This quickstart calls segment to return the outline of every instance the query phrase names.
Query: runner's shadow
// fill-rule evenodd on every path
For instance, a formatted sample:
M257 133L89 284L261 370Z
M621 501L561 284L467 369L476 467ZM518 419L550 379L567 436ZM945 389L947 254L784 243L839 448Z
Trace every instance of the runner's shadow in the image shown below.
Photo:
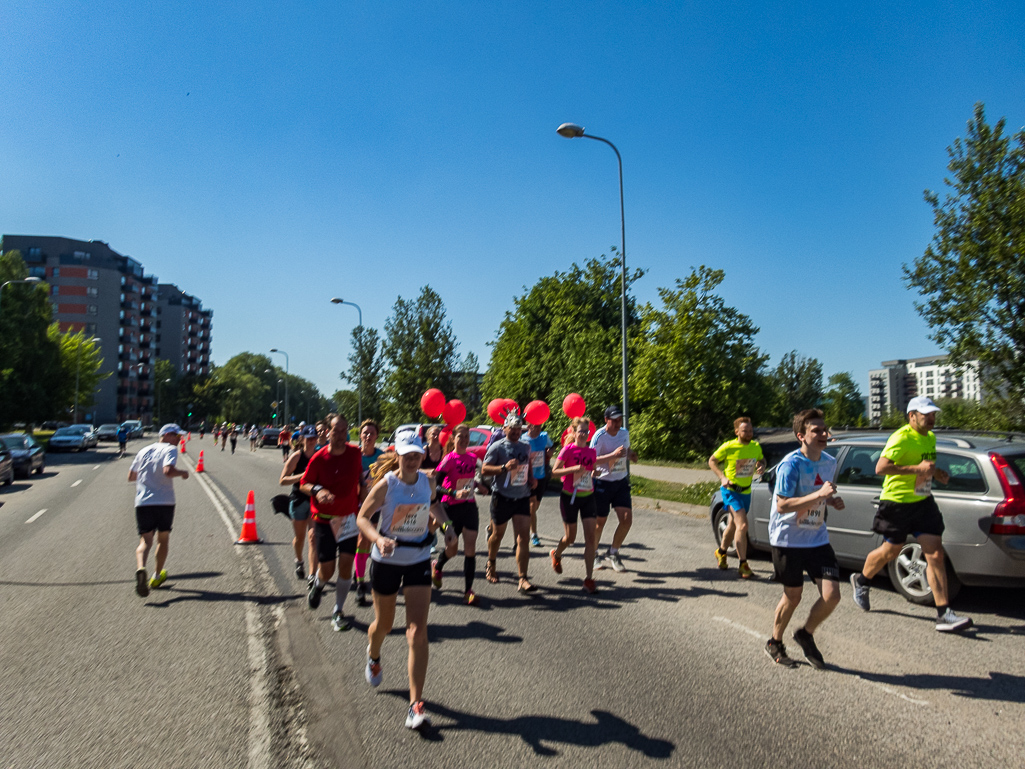
M844 674L854 676L872 682L889 685L909 687L921 690L945 690L957 696L973 699L1010 702L1020 704L1025 703L1025 677L993 671L989 673L990 678L936 674L909 674L901 675L866 672L830 665L831 669Z
M676 746L670 741L645 736L637 727L625 720L606 711L592 710L593 723L551 716L529 715L506 719L488 717L458 711L436 703L430 703L427 710L453 722L430 727L421 737L440 742L445 732L478 732L486 734L507 734L520 737L539 756L557 756L561 753L555 746L560 744L588 748L598 748L619 743L649 758L658 759L670 758ZM405 698L409 692L395 692L395 696Z
M505 628L477 621L472 621L465 624L438 624L432 623L428 625L428 637L430 644L439 643L446 640L463 640L476 639L505 644L516 643L522 643L523 637L505 634Z
M299 594L263 596L240 593L230 593L218 591L185 589L176 587L168 583L169 587L160 588L151 592L151 596L163 592L178 593L172 598L157 602L149 599L145 605L154 608L166 608L175 603L191 601L239 603L252 603L258 605L274 605L294 600L303 597Z

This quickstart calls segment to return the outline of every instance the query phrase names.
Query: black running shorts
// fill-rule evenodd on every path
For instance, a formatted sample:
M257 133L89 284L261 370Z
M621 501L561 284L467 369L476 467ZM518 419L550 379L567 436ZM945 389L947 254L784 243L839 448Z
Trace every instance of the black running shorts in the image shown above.
M491 517L494 523L499 526L507 523L516 515L530 516L529 497L512 499L497 492L492 495L490 511Z
M175 505L149 505L135 508L138 534L142 535L156 531L165 532L171 532L174 517Z
M314 540L319 562L332 562L341 554L355 555L358 536L353 536L339 542L335 540L335 536L329 524L314 520Z
M775 579L785 587L799 587L803 585L805 572L814 581L819 579L839 581L839 565L831 545L827 544L809 548L787 547L772 547L772 557L775 573Z
M388 596L397 594L401 587L431 586L431 563L429 559L410 565L398 565L371 560L370 565L370 578L372 589L375 593Z
M873 520L872 529L891 543L903 544L909 534L915 537L924 534L941 536L945 529L944 521L934 498L931 495L922 500L910 503L901 503L885 500L880 503Z
M597 511L597 516L601 518L607 518L611 508L625 508L632 509L632 502L629 476L616 481L605 481L595 478L594 485L594 492Z
M451 522L457 537L465 530L469 530L475 532L479 530L479 511L475 501L468 501L455 504L443 504L443 507Z
M562 518L565 524L576 525L578 514L581 519L597 517L595 494L579 495L573 501L573 495L564 491L560 495L560 510Z

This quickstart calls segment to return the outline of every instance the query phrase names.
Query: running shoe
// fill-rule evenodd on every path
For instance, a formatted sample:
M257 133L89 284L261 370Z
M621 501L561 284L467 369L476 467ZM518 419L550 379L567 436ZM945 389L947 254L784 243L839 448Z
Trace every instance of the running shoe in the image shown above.
M467 605L478 605L478 598L474 591L470 590L464 594L464 603Z
M738 572L739 576L743 579L750 579L754 577L754 574L747 563L748 562L742 562L739 567Z
M405 722L407 728L415 730L420 728L425 725L430 725L430 720L425 711L425 704L422 700L410 705Z
M597 589L596 583L594 579L585 579L583 582L583 586L586 591L591 594L595 593Z
M716 548L713 552L713 555L717 562L719 570L728 570L728 561L726 553L720 553L720 549Z
M610 552L607 557L608 560L615 572L622 573L627 571L618 553L612 553Z
M341 632L349 630L351 626L342 613L338 611L334 611L332 617L332 627L334 631Z
M956 614L948 607L942 616L937 619L936 630L940 632L956 632L970 628L973 624L973 620L969 618L960 616Z
M593 570L596 571L602 570L606 568L605 564L605 560L604 556L596 553L593 564Z
M786 653L785 645L781 642L770 639L765 646L765 652L774 662L788 668L793 668L797 666L797 662L788 657Z
M167 579L168 575L166 570L162 570L158 573L155 573L149 582L149 588L154 589L160 587Z
M534 547L541 547L542 544L537 534L536 533L532 535L530 544Z
M859 573L856 572L851 575L850 579L853 590L852 597L857 606L866 612L870 611L870 600L869 596L870 590L870 586L866 585L863 586L859 584L858 579Z
M550 555L553 571L558 574L562 574L563 568L561 563L561 559L558 554L557 549L553 549L550 551Z
M295 563L295 569L294 569L296 577L301 580L306 579L303 561L297 560Z
M307 597L309 608L314 609L319 607L324 586L318 584L315 580L310 586Z
M443 572L437 567L437 562L436 560L431 563L432 569L432 581L433 587L440 590L442 588L443 580Z
M824 669L826 666L822 655L815 643L812 634L807 632L803 627L794 631L792 638L802 649L804 654L812 666L818 669Z
M367 661L365 671L365 677L370 686L375 687L379 686L383 679L383 669L380 660L376 661L372 660L369 655L369 645L367 651Z
M136 571L136 592L141 597L147 597L149 594L149 587L146 570L143 568Z
M370 605L370 602L367 600L368 588L366 581L357 583L356 594L356 601L358 606L363 607Z

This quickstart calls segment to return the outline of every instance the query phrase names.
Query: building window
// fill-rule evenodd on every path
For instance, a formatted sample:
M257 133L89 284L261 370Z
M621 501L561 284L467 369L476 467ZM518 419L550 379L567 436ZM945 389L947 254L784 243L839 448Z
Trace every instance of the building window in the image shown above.
M60 275L59 267L53 267L51 272L51 276L55 278L59 277Z
M52 285L51 288L51 295L54 296L58 296L59 294L59 288L61 288L57 285Z
M95 287L87 287L87 295L92 296L94 297L98 295L98 289Z
M95 305L88 305L87 308L87 314L94 315L98 314L97 313L97 306Z
M75 259L83 260L87 260L91 258L91 254L87 252L79 251L75 251L73 255Z
M97 323L84 323L84 330L87 335L91 335L96 333L97 327Z
M29 275L32 277L36 277L44 280L46 276L45 271L45 267L31 267L29 270Z
M32 247L28 249L28 256L31 258L39 258L41 255L41 249L38 247Z
M98 280L99 276L99 270L90 268L87 275L88 279L93 280Z

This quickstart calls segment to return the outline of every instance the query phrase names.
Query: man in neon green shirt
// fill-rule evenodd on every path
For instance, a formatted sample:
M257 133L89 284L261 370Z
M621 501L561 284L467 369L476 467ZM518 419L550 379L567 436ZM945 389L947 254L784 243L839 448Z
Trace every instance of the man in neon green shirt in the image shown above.
M721 570L728 569L726 550L734 540L740 561L739 576L747 580L754 576L747 562L747 542L748 524L747 513L750 508L751 483L754 475L764 472L765 464L761 447L753 438L754 432L751 417L741 416L734 421L736 439L723 443L709 459L708 465L720 480L723 503L729 512L729 520L723 535L721 545L713 553Z
M944 632L964 630L972 625L971 619L958 616L949 607L944 554L942 547L943 519L931 490L933 478L944 484L949 481L949 474L936 466L936 437L932 431L939 409L930 397L919 396L912 399L908 406L908 423L890 436L876 465L876 473L885 476L880 501L873 523L873 531L883 536L883 543L867 556L862 572L851 576L854 602L864 611L870 611L869 591L870 580L901 553L909 535L914 536L920 545L927 562L926 576L934 597L938 617L936 631Z

